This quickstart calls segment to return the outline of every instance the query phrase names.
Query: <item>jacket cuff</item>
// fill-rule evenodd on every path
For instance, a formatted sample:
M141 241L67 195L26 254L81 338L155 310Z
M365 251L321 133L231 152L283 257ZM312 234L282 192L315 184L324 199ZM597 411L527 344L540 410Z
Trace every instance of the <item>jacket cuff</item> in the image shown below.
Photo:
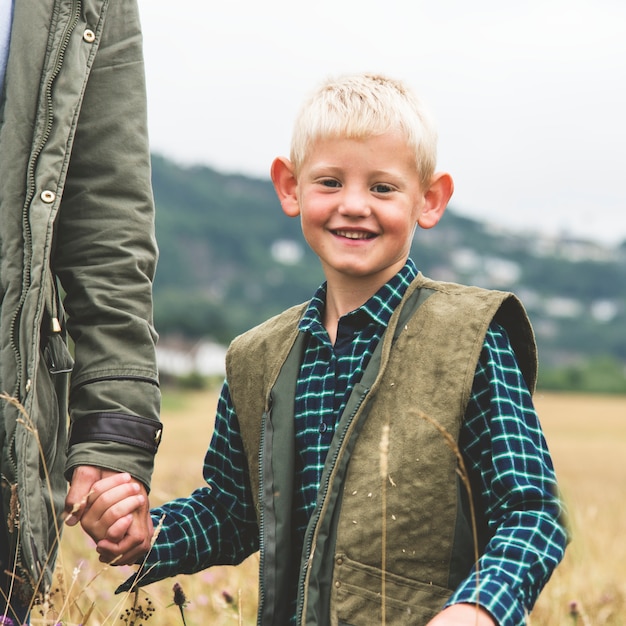
M88 414L72 422L69 435L69 447L82 443L96 441L102 441L122 443L141 448L155 454L158 449L161 439L163 426L161 422L139 416L107 412Z

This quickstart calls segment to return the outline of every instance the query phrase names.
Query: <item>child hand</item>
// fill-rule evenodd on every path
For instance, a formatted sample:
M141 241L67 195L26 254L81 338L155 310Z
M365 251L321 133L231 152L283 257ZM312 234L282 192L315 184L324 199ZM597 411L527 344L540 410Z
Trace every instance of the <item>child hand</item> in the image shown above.
M136 481L127 473L115 473L94 483L87 499L86 508L80 520L83 528L91 537L97 543L105 539L117 543L125 536L132 521L132 513L146 504L146 499Z
M497 626L495 621L486 610L473 604L455 604L446 608L434 618L428 622L427 626Z

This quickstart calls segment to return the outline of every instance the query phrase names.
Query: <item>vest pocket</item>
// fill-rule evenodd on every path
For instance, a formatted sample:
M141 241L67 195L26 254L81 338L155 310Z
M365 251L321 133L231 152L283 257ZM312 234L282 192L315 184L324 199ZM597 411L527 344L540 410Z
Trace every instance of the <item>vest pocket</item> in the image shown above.
M382 573L380 569L350 560L345 555L339 554L335 560L333 590L333 596L330 611L336 613L338 623L347 625L380 624L382 619ZM385 579L385 605L386 623L390 625L423 626L441 611L446 601L451 594L450 590L431 584L410 579L387 572Z

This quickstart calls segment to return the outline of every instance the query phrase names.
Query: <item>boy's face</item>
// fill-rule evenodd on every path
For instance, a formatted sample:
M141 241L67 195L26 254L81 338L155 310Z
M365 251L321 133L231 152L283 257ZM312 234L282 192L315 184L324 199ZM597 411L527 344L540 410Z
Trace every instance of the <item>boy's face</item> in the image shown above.
M345 284L345 279L367 285L375 291L400 270L408 257L417 222L427 228L435 225L427 219L421 220L428 211L427 190L422 189L415 161L415 155L398 132L390 132L361 140L338 138L321 139L314 143L302 165L296 183L297 209L300 215L304 237L320 259L329 284Z

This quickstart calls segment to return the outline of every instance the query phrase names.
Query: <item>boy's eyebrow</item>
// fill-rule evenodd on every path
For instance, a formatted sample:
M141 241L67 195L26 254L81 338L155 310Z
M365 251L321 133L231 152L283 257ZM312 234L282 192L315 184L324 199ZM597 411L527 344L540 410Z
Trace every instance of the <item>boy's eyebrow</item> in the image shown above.
M339 173L344 169L336 164L328 163L318 163L309 169L310 176L316 176L324 174L335 173Z
M310 173L314 175L320 172L341 172L345 170L345 166L336 164L331 162L318 162L309 168ZM375 169L367 172L368 176L399 176L401 175L396 169Z

